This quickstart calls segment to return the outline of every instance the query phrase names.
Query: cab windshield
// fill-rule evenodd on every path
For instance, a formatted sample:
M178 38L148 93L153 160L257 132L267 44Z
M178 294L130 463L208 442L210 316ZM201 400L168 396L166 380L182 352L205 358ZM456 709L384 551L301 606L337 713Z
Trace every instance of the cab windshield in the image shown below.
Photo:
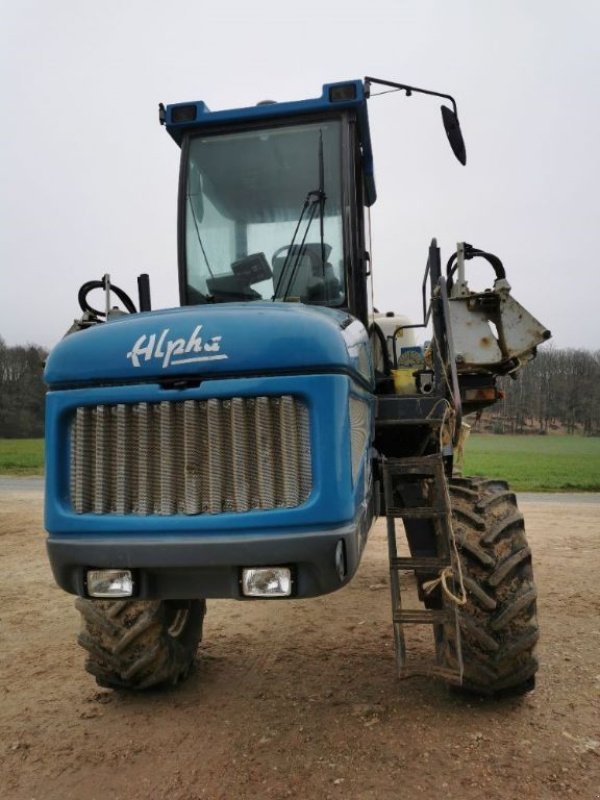
M304 302L335 306L344 305L346 292L344 273L341 174L341 121L332 119L302 124L192 137L186 152L182 195L185 298L187 304L268 299Z

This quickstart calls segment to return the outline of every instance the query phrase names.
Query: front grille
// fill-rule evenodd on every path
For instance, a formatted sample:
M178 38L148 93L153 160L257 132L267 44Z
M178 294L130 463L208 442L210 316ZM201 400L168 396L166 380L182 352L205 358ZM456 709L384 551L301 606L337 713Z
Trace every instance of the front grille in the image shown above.
M268 397L258 397L90 406L77 408L72 425L71 446L71 503L76 513L160 515L242 512L258 509L292 508L307 500L312 487L309 417L306 405L292 396Z

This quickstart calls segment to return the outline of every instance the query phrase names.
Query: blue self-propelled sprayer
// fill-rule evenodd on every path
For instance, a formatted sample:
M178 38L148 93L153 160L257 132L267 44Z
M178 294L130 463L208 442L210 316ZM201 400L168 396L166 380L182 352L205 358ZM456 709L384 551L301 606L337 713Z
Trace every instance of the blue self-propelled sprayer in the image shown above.
M103 686L139 689L178 681L191 668L200 639L207 598L267 599L310 598L342 588L356 574L375 515L387 517L394 634L399 675L428 674L482 693L532 687L536 668L535 590L521 516L505 482L456 477L466 428L462 415L487 407L498 398L497 376L516 374L550 333L512 298L503 265L495 255L461 243L443 271L435 239L429 247L423 291L423 322L417 325L373 308L367 210L376 198L367 106L372 86L446 98L442 119L453 151L463 165L467 160L455 103L451 96L373 78L324 85L320 98L212 112L201 101L160 106L160 121L181 149L178 230L180 308L152 311L148 276L139 278L139 307L106 277L82 285L78 299L84 314L52 352L47 362L46 519L49 558L58 585L77 596L83 624L79 641L88 652L87 668ZM434 631L434 653L426 663L407 656L405 625L428 624ZM474 257L487 261L495 274L492 288L470 291L464 263ZM420 605L410 610L401 605L399 571L414 572ZM395 525L403 520L410 556L398 556ZM431 325L427 347L417 344L413 330ZM104 290L104 310L90 306L90 292Z

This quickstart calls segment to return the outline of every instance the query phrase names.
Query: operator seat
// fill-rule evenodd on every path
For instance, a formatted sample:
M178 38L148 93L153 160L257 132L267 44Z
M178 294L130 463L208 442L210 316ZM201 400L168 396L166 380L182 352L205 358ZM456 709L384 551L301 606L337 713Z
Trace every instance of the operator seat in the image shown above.
M332 248L327 243L322 247L319 242L300 245L287 245L277 250L272 259L274 287L279 298L296 299L308 303L335 303L343 299L342 288L339 280L336 276L332 264L326 260L324 266L322 262L322 252L328 259ZM284 274L282 276L283 267L286 266Z

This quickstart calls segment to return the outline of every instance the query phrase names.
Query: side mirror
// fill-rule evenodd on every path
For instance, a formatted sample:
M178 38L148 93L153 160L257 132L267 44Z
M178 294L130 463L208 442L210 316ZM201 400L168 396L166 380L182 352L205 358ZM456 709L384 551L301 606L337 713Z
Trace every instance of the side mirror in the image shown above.
M441 110L444 127L451 147L454 154L458 160L462 165L466 165L466 150L458 118L455 112L446 106L441 106Z
M390 87L397 90L404 90L407 97L416 92L422 94L444 98L452 103L453 110L445 106L441 106L442 117L445 130L454 155L462 165L466 165L466 151L464 142L458 119L456 102L452 96L447 94L371 77L366 76L365 79L365 95L368 99L370 95L370 85L373 83Z

